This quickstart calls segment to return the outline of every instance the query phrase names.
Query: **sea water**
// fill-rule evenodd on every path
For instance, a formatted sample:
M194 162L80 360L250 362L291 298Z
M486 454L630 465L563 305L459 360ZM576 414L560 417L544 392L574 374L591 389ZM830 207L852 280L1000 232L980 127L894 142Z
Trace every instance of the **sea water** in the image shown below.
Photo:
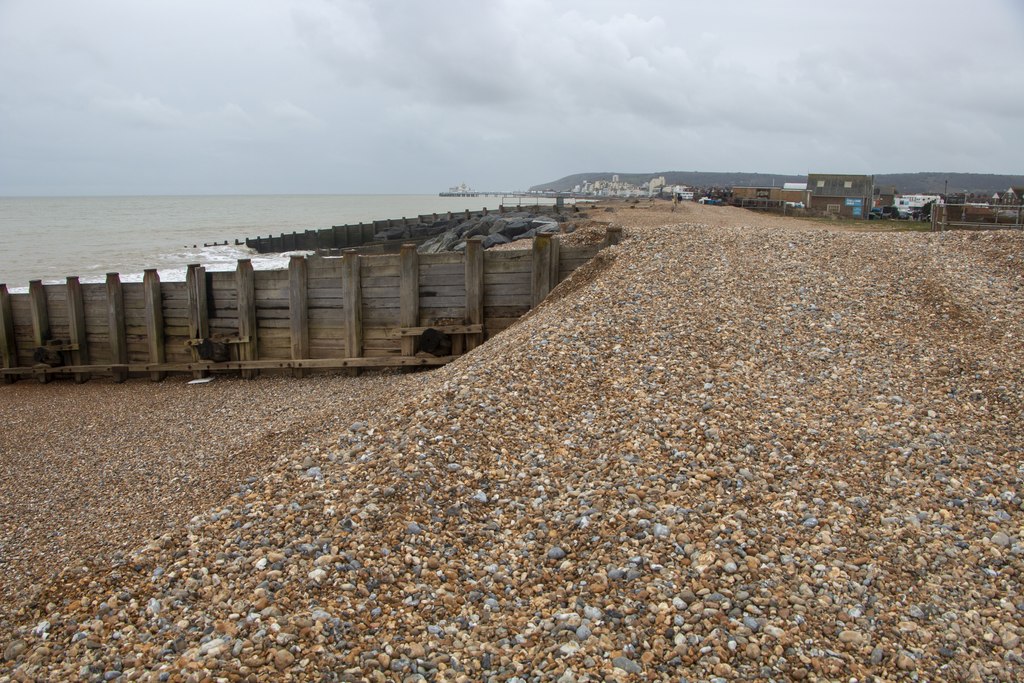
M67 276L78 275L82 282L102 282L107 272L119 272L123 282L141 281L143 270L156 267L163 281L184 280L187 264L202 263L209 270L232 270L240 258L250 258L257 269L284 268L290 253L261 255L243 246L234 246L235 239L326 228L331 226L438 213L497 208L501 197L443 197L428 195L255 195L243 196L26 197L0 197L0 283L7 283L10 292L26 292L29 281L64 282ZM204 243L226 242L227 246L203 247Z

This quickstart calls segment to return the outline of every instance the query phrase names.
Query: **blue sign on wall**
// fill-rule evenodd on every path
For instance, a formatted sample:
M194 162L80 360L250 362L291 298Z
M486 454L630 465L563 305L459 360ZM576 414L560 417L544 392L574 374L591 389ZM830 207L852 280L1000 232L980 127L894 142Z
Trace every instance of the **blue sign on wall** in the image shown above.
M852 208L852 215L855 217L862 217L863 198L845 198L845 205Z

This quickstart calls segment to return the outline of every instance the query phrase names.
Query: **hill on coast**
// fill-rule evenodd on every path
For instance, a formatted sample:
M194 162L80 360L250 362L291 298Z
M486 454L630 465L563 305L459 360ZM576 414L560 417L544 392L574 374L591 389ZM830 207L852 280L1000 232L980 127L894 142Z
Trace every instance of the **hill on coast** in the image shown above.
M613 175L618 175L621 181L639 185L653 177L664 176L669 185L679 184L694 187L716 187L753 186L762 187L779 186L788 182L805 182L808 176L761 173L732 172L660 171L648 173L620 173L606 172L573 174L554 181L532 186L530 191L570 191L577 185L585 181L611 180ZM1005 191L1008 187L1024 185L1024 175L929 172L875 174L875 186L885 188L895 187L900 193L942 193L947 187L949 192L992 193Z

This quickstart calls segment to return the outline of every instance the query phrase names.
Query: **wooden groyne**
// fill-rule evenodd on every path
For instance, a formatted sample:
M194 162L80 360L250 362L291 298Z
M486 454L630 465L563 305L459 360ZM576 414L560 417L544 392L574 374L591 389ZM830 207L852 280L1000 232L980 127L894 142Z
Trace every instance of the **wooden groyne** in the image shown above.
M544 299L552 288L595 255L602 246L562 247L558 236L537 235L530 250L484 251L481 238L469 239L464 253L418 254L414 244L404 245L398 254L368 255L349 250L339 257L293 256L287 269L255 271L249 259L238 261L235 271L208 272L200 265L189 266L185 282L161 282L156 270L147 270L141 283L124 283L117 273L108 274L105 283L85 284L70 276L63 285L31 281L28 293L11 293L0 283L0 374L7 383L32 376L44 382L65 374L82 383L94 375L111 376L117 381L144 375L157 382L170 373L194 373L198 378L213 372L232 371L250 379L262 371L289 371L298 377L309 370L401 366L442 366L507 327ZM604 244L618 242L620 231L610 227Z
M475 219L495 213L502 214L512 210L520 210L520 207L500 205L496 211L485 208L478 211L471 211L424 214L409 218L387 219L363 223L342 225L321 229L310 229L300 232L283 233L275 235L246 238L243 244L259 253L279 253L291 251L319 251L355 248L373 244L381 245L390 242L396 251L402 243L415 238L416 229L433 228L435 234L462 221ZM377 235L396 228L412 233L389 240L377 239ZM531 212L538 213L544 212L557 213L563 208L559 205L537 205L529 207ZM429 236L425 234L423 240Z

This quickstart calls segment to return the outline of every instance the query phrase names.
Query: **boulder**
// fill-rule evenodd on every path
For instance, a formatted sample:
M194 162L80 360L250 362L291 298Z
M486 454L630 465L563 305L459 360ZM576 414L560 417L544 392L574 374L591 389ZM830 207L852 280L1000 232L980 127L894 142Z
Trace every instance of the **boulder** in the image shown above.
M491 234L501 234L510 239L514 239L519 236L525 233L531 229L531 221L521 219L517 220L505 221L499 230L492 230Z
M507 243L511 241L510 239L499 233L500 234L488 235L483 241L482 245L484 249L486 249L501 244Z
M392 226L374 233L373 237L375 241L406 239L410 237L409 232L409 228L404 226Z

